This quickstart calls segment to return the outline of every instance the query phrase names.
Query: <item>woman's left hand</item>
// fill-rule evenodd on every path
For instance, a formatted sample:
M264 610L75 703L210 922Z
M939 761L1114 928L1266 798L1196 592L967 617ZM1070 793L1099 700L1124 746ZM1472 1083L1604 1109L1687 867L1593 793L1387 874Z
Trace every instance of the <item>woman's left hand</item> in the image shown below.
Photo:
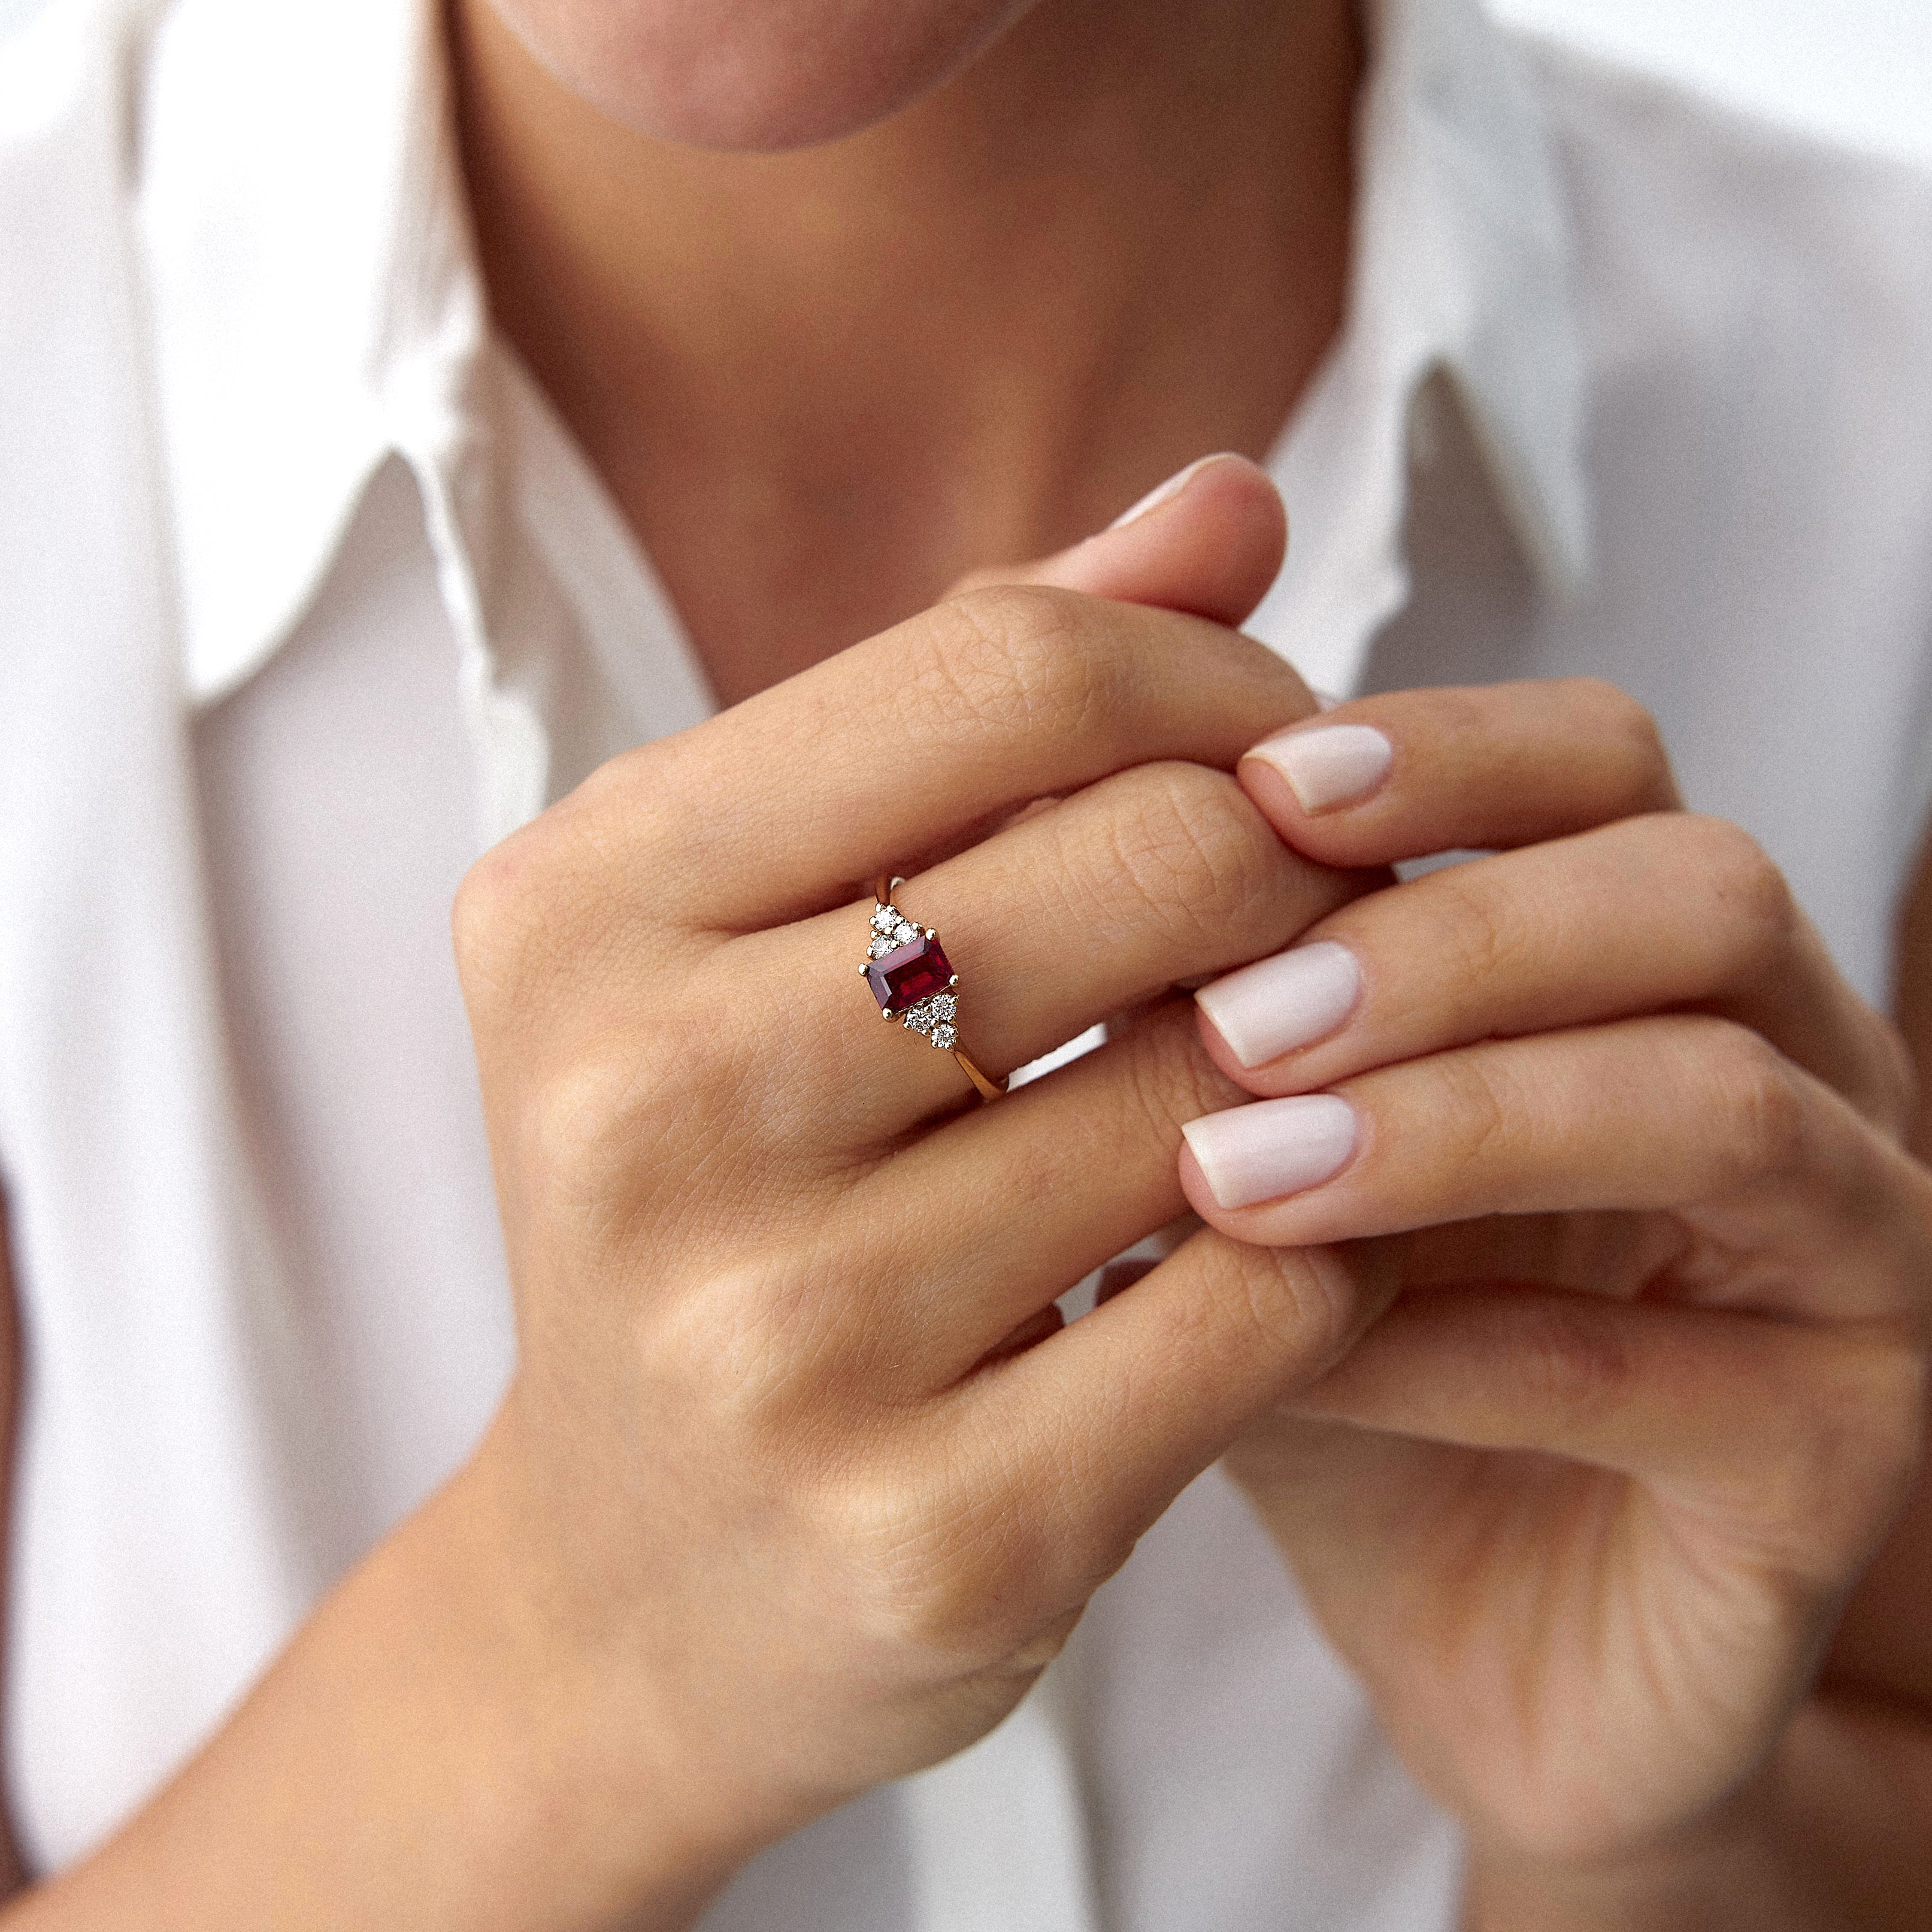
M1912 1083L1898 1036L1845 985L1770 860L1735 826L1683 812L1648 718L1607 686L1576 682L1401 694L1354 702L1268 742L1242 764L1242 781L1290 844L1330 865L1364 868L1460 847L1496 854L1358 898L1312 928L1289 952L1217 981L1198 995L1210 1052L1258 1101L1192 1124L1182 1178L1201 1215L1228 1236L1272 1246L1332 1244L1353 1273L1395 1287L1391 1308L1340 1365L1250 1432L1230 1460L1411 1766L1466 1822L1478 1865L1576 1873L1666 1858L1753 1802L1812 1683L1843 1605L1906 1498L1923 1431L1932 1258L1932 1176L1904 1150Z

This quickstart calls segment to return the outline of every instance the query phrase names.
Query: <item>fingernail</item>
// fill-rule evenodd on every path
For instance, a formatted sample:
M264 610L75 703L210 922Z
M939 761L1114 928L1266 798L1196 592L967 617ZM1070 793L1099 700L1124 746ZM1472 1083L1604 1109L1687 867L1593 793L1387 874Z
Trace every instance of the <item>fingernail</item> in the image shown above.
M1321 1094L1258 1101L1187 1123L1183 1132L1216 1202L1223 1209L1234 1209L1298 1192L1330 1179L1346 1163L1355 1148L1358 1126L1353 1107L1337 1096Z
M1122 530L1178 497L1204 467L1227 458L1232 452L1218 452L1198 458L1158 485L1125 511L1108 526L1109 531Z
M1243 1066L1251 1069L1324 1036L1338 1028L1358 1002L1362 984L1360 968L1353 952L1338 942L1323 941L1296 947L1232 973L1198 989L1196 1001Z
M1305 812L1314 813L1359 801L1374 791L1386 777L1394 760L1390 740L1375 728L1358 724L1338 724L1291 731L1263 741L1246 754L1273 766L1285 778Z

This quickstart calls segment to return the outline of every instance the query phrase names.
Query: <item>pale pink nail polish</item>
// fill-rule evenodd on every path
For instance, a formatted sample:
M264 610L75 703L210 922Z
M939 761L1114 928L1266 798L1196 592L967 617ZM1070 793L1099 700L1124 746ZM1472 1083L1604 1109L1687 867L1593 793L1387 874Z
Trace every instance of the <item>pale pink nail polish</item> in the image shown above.
M1243 1066L1253 1068L1333 1033L1345 1020L1360 998L1363 980L1355 956L1337 942L1323 941L1298 946L1235 971L1198 989L1196 1001Z
M1305 812L1315 813L1359 802L1374 791L1386 778L1394 760L1390 740L1375 728L1356 724L1319 726L1287 732L1263 741L1246 754L1273 766L1286 778Z
M1183 1132L1218 1204L1232 1210L1295 1193L1328 1180L1343 1166L1355 1149L1358 1121L1352 1106L1337 1096L1318 1094L1258 1101L1204 1117L1185 1125Z
M1204 466L1226 459L1231 452L1217 452L1198 458L1159 484L1126 510L1108 526L1110 530L1119 530L1130 525L1178 496Z

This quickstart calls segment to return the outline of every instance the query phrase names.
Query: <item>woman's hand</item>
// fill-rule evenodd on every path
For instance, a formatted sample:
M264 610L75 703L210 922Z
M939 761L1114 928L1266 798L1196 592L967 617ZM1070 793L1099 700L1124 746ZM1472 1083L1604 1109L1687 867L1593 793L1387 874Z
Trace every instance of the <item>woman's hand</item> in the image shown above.
M1932 1178L1901 1149L1912 1100L1905 1056L1892 1029L1847 989L1770 861L1735 826L1683 813L1649 720L1619 693L1584 682L1397 694L1353 703L1262 746L1240 767L1244 783L1292 845L1333 866L1371 866L1456 848L1513 848L1356 899L1280 955L1202 990L1203 1034L1219 1065L1258 1102L1190 1124L1183 1172L1190 1202L1215 1228L1280 1252L1327 1252L1344 1264L1348 1307L1393 1289L1398 1298L1346 1359L1247 1432L1230 1459L1411 1765L1468 1825L1478 1871L1608 1874L1670 1859L1759 1799L1843 1604L1906 1497L1922 1431L1932 1262ZM1527 1923L1562 1925L1546 1889Z
M908 872L898 905L941 933L961 985L960 1043L996 1072L1028 1062L1101 1018L1280 946L1356 888L1288 851L1229 774L1246 745L1312 709L1299 680L1261 647L1202 618L1014 586L974 590L690 732L622 758L480 863L464 887L456 922L519 1311L521 1359L512 1391L470 1480L485 1484L546 1700L542 1750L675 1827L692 1858L718 1871L818 1810L967 1744L1008 1712L1147 1526L1257 1412L1327 1367L1375 1309L1325 1258L1202 1237L1096 1317L1060 1333L1054 1298L1184 1205L1174 1169L1181 1122L1238 1096L1202 1052L1186 1000L1171 1000L1122 1041L982 1109L951 1056L881 1018L862 981L874 873ZM1239 464L1040 575L1237 616L1274 572L1280 512L1252 469ZM623 1840L590 1848L605 1910L635 1902ZM1221 554L1131 571L1194 520ZM1202 491L1234 494L1270 555L1213 518Z
M478 866L456 920L520 1326L518 1372L476 1457L330 1594L208 1748L93 1858L8 1908L9 1926L307 1932L648 1932L686 1923L737 1860L843 1797L965 1745L1008 1711L1147 1523L1265 1406L1326 1368L1376 1311L1339 1268L1204 1234L1121 1301L1061 1334L1054 1299L1122 1247L1178 1214L1180 1123L1239 1095L1202 1049L1186 998L1162 995L1284 944L1359 886L1288 850L1232 776L1244 747L1313 708L1293 673L1232 631L1279 564L1281 507L1252 465L1222 459L1133 521L999 586L980 586L685 734L622 758ZM903 910L940 930L959 975L961 1043L995 1073L1031 1060L1117 1008L1155 1002L1132 1035L983 1108L952 1058L880 1016L858 974L872 938L868 880L896 868Z

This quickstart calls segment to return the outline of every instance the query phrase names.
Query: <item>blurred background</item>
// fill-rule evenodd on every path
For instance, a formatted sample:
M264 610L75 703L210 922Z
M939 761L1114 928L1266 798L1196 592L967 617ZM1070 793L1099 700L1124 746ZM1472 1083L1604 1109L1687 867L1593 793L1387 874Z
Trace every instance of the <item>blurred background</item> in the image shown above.
M1744 108L1862 147L1914 158L1932 166L1932 0L1490 0L1493 11L1504 18L1633 64L1656 69Z
M1722 100L1844 142L1932 164L1932 0L1489 0L1499 16L1627 62L1670 74ZM0 42L25 23L47 0L0 0ZM264 4L300 4L302 0L264 0Z

